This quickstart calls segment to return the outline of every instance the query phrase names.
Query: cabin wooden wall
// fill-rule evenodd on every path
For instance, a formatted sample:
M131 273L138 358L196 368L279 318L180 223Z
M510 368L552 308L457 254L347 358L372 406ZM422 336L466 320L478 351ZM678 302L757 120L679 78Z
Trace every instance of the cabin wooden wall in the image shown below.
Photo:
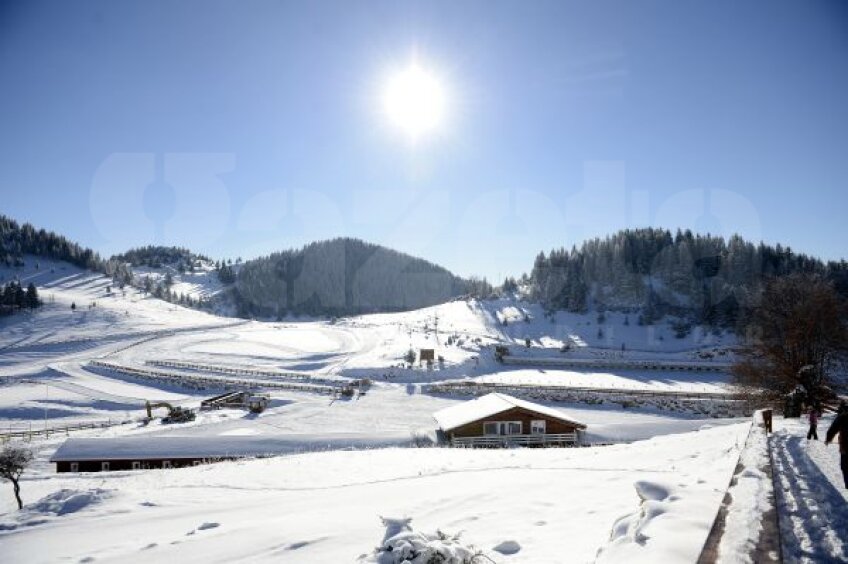
M546 420L546 434L551 434L570 433L580 429L579 427L545 415L537 413L519 407L515 407L498 414L490 416L454 429L449 434L456 437L472 437L484 435L484 422L499 421L522 421L522 434L530 434L532 420Z

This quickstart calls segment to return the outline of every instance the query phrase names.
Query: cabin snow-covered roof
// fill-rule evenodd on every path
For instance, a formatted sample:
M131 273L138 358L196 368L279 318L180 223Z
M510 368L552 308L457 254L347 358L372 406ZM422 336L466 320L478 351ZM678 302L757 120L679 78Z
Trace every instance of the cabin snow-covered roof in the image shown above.
M438 411L433 416L443 431L449 431L462 426L503 412L515 408L520 408L553 418L585 429L586 425L566 415L559 410L539 404L523 400L502 393L489 393L489 394Z
M289 435L257 436L156 436L109 438L69 438L59 447L51 458L50 462L70 462L116 460L153 460L261 457L328 448L362 448L398 445L403 437L348 434L327 434L305 435L294 434Z

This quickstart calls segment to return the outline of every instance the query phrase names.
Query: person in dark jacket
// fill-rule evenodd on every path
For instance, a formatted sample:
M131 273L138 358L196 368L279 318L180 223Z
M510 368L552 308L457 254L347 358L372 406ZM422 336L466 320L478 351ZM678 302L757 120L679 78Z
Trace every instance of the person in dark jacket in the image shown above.
M808 414L809 428L807 436L807 440L813 439L814 440L818 440L817 429L820 413L815 406L810 408Z
M841 461L841 468L846 489L848 489L848 409L845 409L844 402L840 407L837 417L834 420L827 432L825 444L829 445L837 434L839 437L839 442Z

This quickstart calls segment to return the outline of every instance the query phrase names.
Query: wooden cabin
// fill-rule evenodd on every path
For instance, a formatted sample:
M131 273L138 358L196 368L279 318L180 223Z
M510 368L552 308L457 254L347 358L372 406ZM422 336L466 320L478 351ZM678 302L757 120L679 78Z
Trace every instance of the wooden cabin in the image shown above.
M435 413L434 417L446 441L452 446L491 447L520 445L531 446L563 446L580 444L580 432L586 429L586 425L568 416L560 410L500 393L491 393Z

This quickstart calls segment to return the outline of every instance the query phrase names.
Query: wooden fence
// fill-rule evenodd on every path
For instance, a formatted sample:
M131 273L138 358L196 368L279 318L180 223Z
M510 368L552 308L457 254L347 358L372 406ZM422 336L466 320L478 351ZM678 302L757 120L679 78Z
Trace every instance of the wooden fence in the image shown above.
M219 374L253 376L274 379L287 379L321 385L338 386L345 386L347 382L339 380L317 377L311 374L302 372L286 371L248 366L231 365L216 365L201 363L176 360L147 360L146 364L152 366L182 369Z
M201 390L210 388L227 390L248 389L270 389L307 392L320 394L333 395L340 393L342 388L336 387L263 380L233 378L187 374L119 364L102 360L90 360L89 366L101 368L147 380Z
M121 420L109 420L86 421L56 426L41 426L37 424L35 428L31 422L26 428L9 426L8 430L4 428L0 430L0 442L7 442L13 440L25 440L30 441L36 437L41 437L48 438L52 435L59 434L63 434L67 435L73 431L103 428L111 427L126 424L133 421Z
M557 394L566 393L589 393L605 395L645 397L666 397L688 399L706 399L727 401L739 399L734 394L717 392L702 392L678 390L662 390L639 388L608 388L577 386L561 386L465 381L452 382L448 381L424 386L422 391L434 393L456 393L470 395L478 395L491 392L520 393L531 392Z
M460 447L492 447L525 446L564 445L576 445L578 442L578 436L576 432L570 433L551 434L509 435L491 435L468 437L453 437L451 440L451 446Z
M513 355L504 355L501 360L505 365L561 367L587 369L609 368L616 369L666 371L691 371L728 372L731 367L730 363L702 361L673 361L642 359L611 359L601 358L597 359L585 358L553 357L542 357Z

